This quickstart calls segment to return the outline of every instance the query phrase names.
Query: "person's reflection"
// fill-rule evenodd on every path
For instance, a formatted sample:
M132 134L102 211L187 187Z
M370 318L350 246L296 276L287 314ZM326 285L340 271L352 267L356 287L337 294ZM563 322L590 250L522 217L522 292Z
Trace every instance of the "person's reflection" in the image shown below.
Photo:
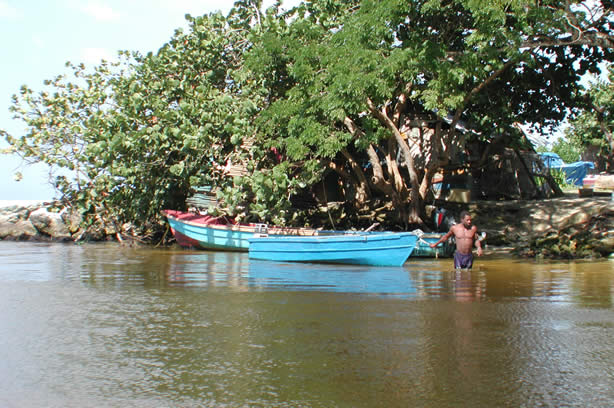
M482 292L480 286L476 280L472 278L472 270L461 270L457 269L454 273L454 295L456 300L460 302L471 302L480 299Z

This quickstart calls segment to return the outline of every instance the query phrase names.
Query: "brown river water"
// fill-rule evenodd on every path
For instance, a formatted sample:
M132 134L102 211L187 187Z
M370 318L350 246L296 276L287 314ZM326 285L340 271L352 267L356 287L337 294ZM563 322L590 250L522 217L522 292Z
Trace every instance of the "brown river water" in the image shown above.
M250 261L245 253L200 252L177 249L132 248L111 244L53 244L0 242L0 407L472 407L614 407L614 260L591 262L537 262L487 254L476 260L473 271L453 271L451 259L411 259L401 268L296 264Z

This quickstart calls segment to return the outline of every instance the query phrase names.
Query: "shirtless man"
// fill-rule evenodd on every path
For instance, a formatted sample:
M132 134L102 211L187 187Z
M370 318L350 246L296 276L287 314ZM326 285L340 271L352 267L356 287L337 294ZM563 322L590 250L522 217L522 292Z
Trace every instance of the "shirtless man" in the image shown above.
M477 248L477 255L482 256L482 250L481 243L477 236L477 227L472 225L472 219L470 214L466 211L462 211L460 215L461 219L461 223L455 225L450 228L450 231L435 243L430 245L431 249L448 239L453 235L455 236L456 244L456 251L454 255L454 264L456 269L472 268L473 260L472 248L474 244Z

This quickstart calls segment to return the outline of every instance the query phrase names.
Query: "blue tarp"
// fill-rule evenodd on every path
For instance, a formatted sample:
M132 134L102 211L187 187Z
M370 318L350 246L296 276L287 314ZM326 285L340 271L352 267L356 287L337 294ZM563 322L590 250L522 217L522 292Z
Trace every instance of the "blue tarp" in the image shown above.
M580 161L567 164L555 153L549 152L547 153L541 153L540 156L545 166L551 169L560 170L564 172L566 176L566 183L582 186L582 181L587 174L589 169L594 169L594 163L585 161Z

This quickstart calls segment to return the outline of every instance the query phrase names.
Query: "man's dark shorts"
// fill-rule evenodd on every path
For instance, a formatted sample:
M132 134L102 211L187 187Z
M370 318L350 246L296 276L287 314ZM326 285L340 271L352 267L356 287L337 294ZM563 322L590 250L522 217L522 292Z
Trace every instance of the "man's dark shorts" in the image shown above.
M455 269L470 269L472 268L473 260L473 255L472 253L466 254L462 254L458 252L455 252L454 257L454 263Z

